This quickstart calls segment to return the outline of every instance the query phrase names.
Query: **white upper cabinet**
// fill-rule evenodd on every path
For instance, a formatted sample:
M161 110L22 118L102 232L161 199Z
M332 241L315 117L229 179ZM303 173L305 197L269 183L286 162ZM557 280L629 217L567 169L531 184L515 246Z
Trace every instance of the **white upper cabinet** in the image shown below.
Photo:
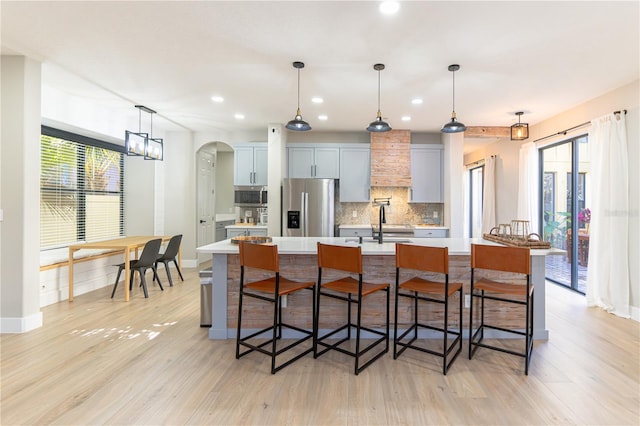
M257 144L237 145L234 149L234 185L256 185L265 186L268 182L268 152L266 144L262 143Z
M340 169L339 166L339 155L340 149L337 147L307 147L291 146L287 148L288 154L288 177L293 178L339 178Z
M419 203L439 203L443 202L443 148L437 145L433 146L426 145L424 146L411 147L411 178L412 186L410 192L410 198L409 202Z
M339 202L370 202L370 149L367 147L342 147L340 150L340 175Z

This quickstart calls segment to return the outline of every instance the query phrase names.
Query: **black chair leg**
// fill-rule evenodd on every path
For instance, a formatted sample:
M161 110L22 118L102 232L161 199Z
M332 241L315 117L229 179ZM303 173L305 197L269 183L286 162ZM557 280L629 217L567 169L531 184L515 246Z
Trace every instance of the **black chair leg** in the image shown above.
M144 296L146 298L148 298L148 292L145 278L145 274L144 271L140 270L139 271L139 272L141 280L141 284L143 288Z
M178 263L176 259L173 260L173 261L175 265L181 279L181 281L184 281L184 279L180 269Z
M170 267L169 266L168 261L163 261L167 275L171 287L173 286L172 279L170 271Z
M162 292L164 290L158 275L157 270L155 266L151 266L152 269L154 273L154 276Z
M111 296L111 298L114 298L115 293L118 285L119 279L121 275L123 269L121 266L118 271L117 275L113 289Z

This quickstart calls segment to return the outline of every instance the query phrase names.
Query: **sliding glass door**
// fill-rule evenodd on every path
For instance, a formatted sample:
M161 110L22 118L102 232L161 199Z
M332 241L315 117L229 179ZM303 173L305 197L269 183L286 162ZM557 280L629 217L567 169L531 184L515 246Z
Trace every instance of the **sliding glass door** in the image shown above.
M544 148L540 150L541 177L541 218L543 237L545 241L551 241L552 247L567 251L565 255L546 256L546 265L547 279L573 289L582 293L586 293L586 278L589 256L589 232L590 214L589 203L590 179L589 146L587 136L581 136Z

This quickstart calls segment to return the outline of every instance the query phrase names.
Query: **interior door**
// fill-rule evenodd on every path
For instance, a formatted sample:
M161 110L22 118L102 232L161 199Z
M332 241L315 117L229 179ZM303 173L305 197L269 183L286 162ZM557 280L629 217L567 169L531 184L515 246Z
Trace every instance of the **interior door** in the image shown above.
M216 154L211 152L199 151L197 161L198 166L197 189L198 198L197 202L198 238L197 246L203 246L215 242L215 168ZM198 254L198 259L199 263L208 260L211 256Z

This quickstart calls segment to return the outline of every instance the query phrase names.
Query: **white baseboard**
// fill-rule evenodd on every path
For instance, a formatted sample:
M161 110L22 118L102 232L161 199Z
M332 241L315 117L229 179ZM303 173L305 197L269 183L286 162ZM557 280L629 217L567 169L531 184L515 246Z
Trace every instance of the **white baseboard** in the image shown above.
M41 312L36 313L26 317L14 318L0 318L0 333L24 333L40 327L43 325L43 316Z
M182 259L181 261L183 269L184 268L194 268L198 267L198 260L196 259Z
M631 319L637 322L640 322L640 307L630 306L630 313Z

